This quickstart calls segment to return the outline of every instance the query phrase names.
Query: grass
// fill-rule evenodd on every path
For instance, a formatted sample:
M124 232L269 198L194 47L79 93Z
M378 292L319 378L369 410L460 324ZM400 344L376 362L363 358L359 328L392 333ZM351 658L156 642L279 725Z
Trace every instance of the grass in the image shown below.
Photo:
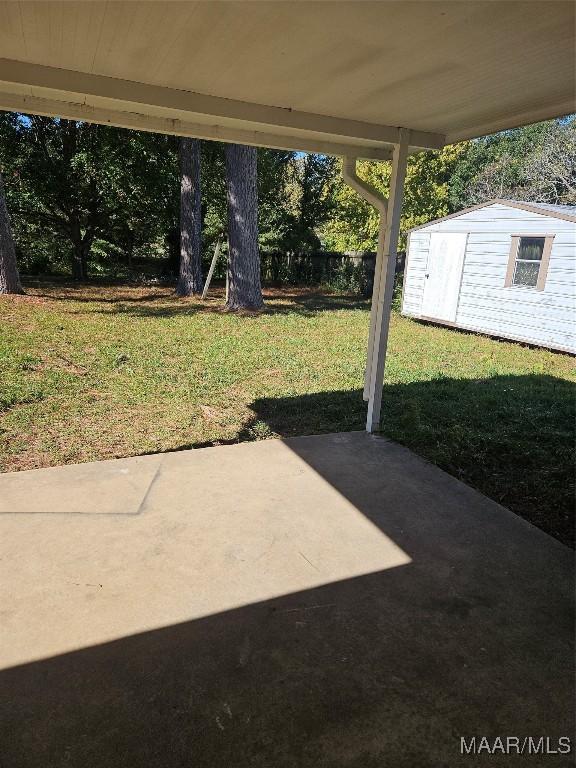
M268 292L266 313L243 317L220 313L221 297L214 295L208 302L176 299L168 288L54 287L29 287L26 297L0 297L0 459L3 472L170 450L245 439L362 429L366 412L361 393L368 323L368 304L357 298L292 289ZM393 314L383 401L383 432L503 504L566 543L573 540L572 497L574 426L574 370L571 356L418 323Z

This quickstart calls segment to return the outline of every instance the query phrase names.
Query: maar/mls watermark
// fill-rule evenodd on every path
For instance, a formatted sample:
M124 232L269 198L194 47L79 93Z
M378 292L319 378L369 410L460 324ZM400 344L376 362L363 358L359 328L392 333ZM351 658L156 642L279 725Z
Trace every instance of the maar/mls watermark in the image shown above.
M464 755L478 755L482 754L491 755L566 755L572 753L572 743L570 737L564 736L553 738L545 736L498 736L494 737L480 736L472 736L470 737L460 737L460 752Z

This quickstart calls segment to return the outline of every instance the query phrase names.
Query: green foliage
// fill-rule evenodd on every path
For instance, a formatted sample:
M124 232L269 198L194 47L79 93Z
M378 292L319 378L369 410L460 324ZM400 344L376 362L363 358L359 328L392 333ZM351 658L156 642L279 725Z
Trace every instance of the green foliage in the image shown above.
M449 197L451 209L455 210L496 198L504 198L564 204L576 204L576 117L539 123L503 132L468 142L456 166L451 180Z
M175 276L179 261L179 182L176 137L42 117L28 117L12 113L0 113L0 160L21 271L34 274L89 274L96 277ZM400 249L404 248L407 229L489 198L502 197L576 204L576 119L572 117L517 129L435 151L417 153L409 157L401 226ZM341 180L340 161L326 156L264 149L258 149L259 240L262 254L284 254L285 264L273 264L273 281L297 282L296 278L345 290L366 288L362 270L347 261L334 265L318 280L318 268L305 265L304 255L321 251L363 251L376 249L378 213ZM207 270L217 237L227 229L226 183L223 144L202 141L203 260ZM390 163L359 162L359 175L386 195L390 184ZM215 277L225 275L221 262Z
M364 262L359 259L353 259L339 253L313 252L303 252L297 253L261 253L262 284L273 284L317 286L348 293L366 294L373 281L373 262Z
M308 155L295 156L290 165L286 188L290 215L290 226L282 244L285 251L292 252L308 252L319 250L323 245L318 232L334 213L336 203L334 195L338 168L337 159L321 155Z
M404 272L400 272L395 275L395 279L394 286L392 302L392 308L394 311L401 312L402 296L403 287L404 279Z
M0 163L6 177L7 198L22 268L29 270L67 270L72 267L85 269L89 261L97 273L99 264L113 265L121 258L129 260L136 251L160 239L173 215L176 172L174 139L169 136L122 130L106 126L34 116L29 118L9 113L0 113Z
M366 269L362 263L357 263L351 260L342 260L334 271L328 277L324 282L327 287L335 291L340 292L352 293L362 295L366 293L368 283Z
M98 276L126 276L137 271L139 261L157 261L156 272L177 273L179 256L179 188L177 141L175 137L52 118L0 113L0 169L4 172L7 198L22 271L39 274L80 272ZM335 161L321 156L300 156L292 151L258 150L259 221L260 245L264 250L305 251L319 247L315 228L324 222L333 204L328 192ZM217 236L227 228L226 186L223 144L204 141L202 147L203 242L206 262L210 258Z
M449 181L458 161L464 150L464 144L449 146L438 152L422 152L409 156L405 189L405 197L401 222L401 249L405 244L405 233L408 229L445 214L449 212ZM342 180L334 181L334 214L322 231L327 248L343 251L372 250L376 248L378 233L378 213ZM390 179L390 164L371 161L359 161L357 174L384 195L388 195Z
M409 157L401 226L400 249L405 246L405 234L410 228L479 202L498 197L570 204L576 204L576 119L572 117L531 125L448 147L436 152L420 152ZM377 212L342 181L334 180L334 213L323 228L323 239L327 248L341 251L374 249L377 243L378 217ZM383 194L388 195L390 177L390 163L359 161L358 174Z

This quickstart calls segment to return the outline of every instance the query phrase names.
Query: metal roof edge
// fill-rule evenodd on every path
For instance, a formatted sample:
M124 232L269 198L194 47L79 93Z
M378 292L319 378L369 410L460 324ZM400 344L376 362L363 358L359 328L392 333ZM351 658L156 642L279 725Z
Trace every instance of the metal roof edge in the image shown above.
M576 214L563 213L549 209L545 209L526 201L519 201L496 198L478 204L430 221L420 225L413 227L406 231L406 234L425 228L433 224L459 217L473 211L493 205L498 204L535 213L576 223Z

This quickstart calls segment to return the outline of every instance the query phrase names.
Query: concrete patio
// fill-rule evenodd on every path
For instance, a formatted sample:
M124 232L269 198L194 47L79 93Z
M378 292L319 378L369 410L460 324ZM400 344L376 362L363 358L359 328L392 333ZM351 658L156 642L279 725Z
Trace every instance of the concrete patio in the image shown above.
M510 756L461 756L460 736L567 736L573 728L573 553L515 515L392 442L363 432L250 443L18 473L0 476L0 576L3 584L0 689L2 715L0 765L12 768L210 767L249 766L272 768L335 766L411 768L469 765L510 765ZM571 765L571 756L549 755L546 765Z

